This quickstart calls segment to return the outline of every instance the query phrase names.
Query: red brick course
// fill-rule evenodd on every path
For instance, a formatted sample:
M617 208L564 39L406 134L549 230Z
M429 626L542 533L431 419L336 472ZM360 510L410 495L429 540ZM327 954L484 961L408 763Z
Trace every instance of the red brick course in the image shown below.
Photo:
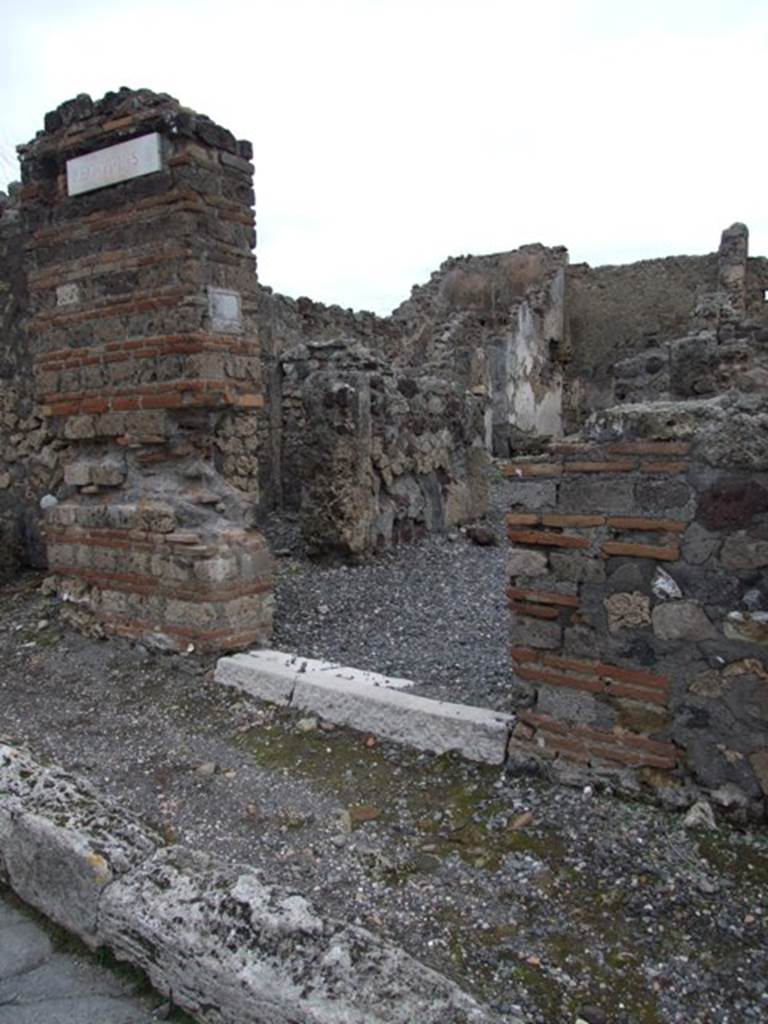
M579 549L585 549L590 547L590 541L585 537L554 533L543 531L507 529L507 534L510 541L520 544Z
M687 441L624 440L607 445L606 450L612 454L665 455L684 455L690 451L693 442Z
M550 527L595 527L604 525L606 521L606 517L602 515L592 514L559 514L552 513L545 514L541 517L543 525Z
M623 473L630 472L636 469L637 463L633 460L600 461L597 460L593 461L575 461L564 464L564 473Z
M665 769L674 768L681 758L681 751L674 744L636 736L623 729L601 730L579 725L571 725L566 728L561 722L544 715L523 711L517 716L521 722L536 730L531 744L543 744L544 748L580 761L600 761L636 767L644 766Z
M611 665L607 663L570 658L525 647L513 646L511 650L515 674L529 681L539 681L552 685L622 697L626 699L663 706L667 706L670 682L668 677L637 669Z
M571 595L550 591L543 591L512 587L509 587L507 591L509 597L513 599L550 605L558 605L568 607L579 607L579 599L575 595Z
M103 590L113 590L148 596L158 596L202 604L230 601L237 598L267 593L272 589L271 580L259 580L236 586L228 587L197 582L193 585L184 586L170 582L161 577L127 573L107 572L85 569L78 566L60 565L53 563L50 568L56 575L77 577L97 586Z
M553 620L557 619L560 615L560 609L550 606L518 602L510 599L509 604L510 609L517 614L534 618Z
M667 518L620 516L609 516L607 521L609 526L619 530L655 531L681 533L685 531L688 525L686 521Z
M608 541L603 544L601 550L605 556L617 556L647 558L656 560L673 561L680 558L680 549L675 545L662 546Z

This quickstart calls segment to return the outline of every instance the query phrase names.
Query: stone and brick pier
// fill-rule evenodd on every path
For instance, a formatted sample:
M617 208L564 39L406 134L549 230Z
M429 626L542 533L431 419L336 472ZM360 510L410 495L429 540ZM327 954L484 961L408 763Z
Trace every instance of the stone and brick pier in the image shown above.
M228 456L220 437L256 432L241 423L263 404L257 327L251 147L205 117L194 114L166 95L124 90L95 103L81 96L46 116L46 129L22 151L22 203L29 298L28 334L33 357L35 390L48 428L64 452L65 494L47 513L47 555L61 594L111 634L138 637L149 635L170 646L215 650L243 646L266 638L271 625L270 558L264 538L250 526L258 486L253 458Z

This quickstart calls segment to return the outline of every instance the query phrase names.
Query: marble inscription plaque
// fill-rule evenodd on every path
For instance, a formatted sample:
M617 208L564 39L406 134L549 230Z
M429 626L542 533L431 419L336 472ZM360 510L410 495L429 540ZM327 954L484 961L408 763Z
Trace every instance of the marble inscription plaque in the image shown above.
M74 283L68 283L56 287L56 303L57 307L79 304L80 299L80 293L78 284Z
M232 290L208 287L209 313L211 321L211 326L214 331L231 332L238 332L242 329L241 298L239 293Z
M137 177L159 171L162 166L160 134L151 133L68 160L66 166L68 195L73 196L109 186Z

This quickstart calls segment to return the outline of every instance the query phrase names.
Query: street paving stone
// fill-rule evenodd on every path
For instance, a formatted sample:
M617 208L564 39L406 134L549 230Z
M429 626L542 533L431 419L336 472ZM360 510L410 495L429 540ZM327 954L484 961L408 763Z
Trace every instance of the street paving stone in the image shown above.
M0 1024L152 1024L158 1020L152 1016L151 998L134 993L130 984L107 969L88 962L72 954L57 951L43 927L9 904L0 893Z

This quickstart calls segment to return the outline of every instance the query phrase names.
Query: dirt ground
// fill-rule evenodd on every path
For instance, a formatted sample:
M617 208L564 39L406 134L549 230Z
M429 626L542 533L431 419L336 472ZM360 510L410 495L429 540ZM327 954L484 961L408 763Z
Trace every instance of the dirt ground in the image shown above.
M414 752L243 698L214 684L212 659L156 653L126 642L85 638L63 626L57 601L42 594L40 575L30 574L0 590L0 738L29 748L34 755L79 771L120 804L160 826L168 843L179 842L257 867L265 879L306 895L323 912L358 922L404 945L411 953L455 979L502 1014L518 1013L533 1024L573 1024L579 1014L591 1024L731 1024L768 1019L768 833L722 825L714 830L685 830L681 816L590 789L557 787L541 779Z

